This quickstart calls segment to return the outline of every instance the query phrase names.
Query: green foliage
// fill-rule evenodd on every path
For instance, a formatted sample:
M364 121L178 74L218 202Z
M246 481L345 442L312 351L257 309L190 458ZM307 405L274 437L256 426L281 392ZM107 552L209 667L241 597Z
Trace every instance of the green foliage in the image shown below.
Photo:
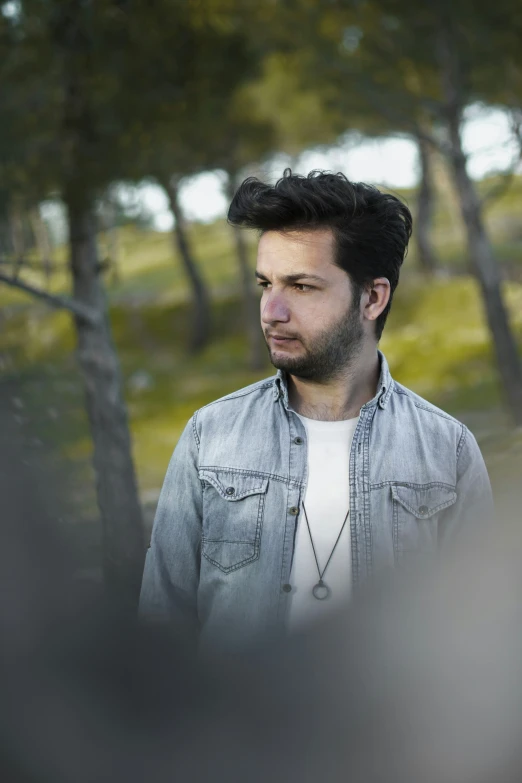
M279 29L273 36L272 44L289 73L286 78L296 83L304 96L314 95L327 119L330 133L336 135L355 129L369 135L400 132L416 136L423 131L435 129L434 137L440 142L447 142L446 128L449 96L445 73L444 50L448 49L454 74L452 108L461 111L466 105L478 101L494 104L520 107L522 103L522 62L520 42L522 21L519 4L512 0L500 0L496 4L466 0L440 0L414 5L408 0L373 0L369 2L338 0L328 3L313 3L308 0L292 0L277 7Z
M20 191L34 201L46 197L52 191L72 190L90 200L115 180L174 171L189 173L206 164L205 145L212 132L212 121L221 117L237 84L251 73L253 60L231 4L180 3L175 0L137 1L127 5L104 0L95 4L74 0L24 0L22 13L13 21L0 16L0 94L0 180L11 189Z
M269 55L264 59L261 73L258 79L250 83L245 91L248 97L255 107L255 115L261 120L272 123L274 136L277 143L276 151L292 155L298 154L308 147L335 143L339 134L347 129L346 117L342 117L336 99L336 93L325 83L318 89L314 89L314 84L308 87L302 77L306 62L303 51L294 52L276 52Z

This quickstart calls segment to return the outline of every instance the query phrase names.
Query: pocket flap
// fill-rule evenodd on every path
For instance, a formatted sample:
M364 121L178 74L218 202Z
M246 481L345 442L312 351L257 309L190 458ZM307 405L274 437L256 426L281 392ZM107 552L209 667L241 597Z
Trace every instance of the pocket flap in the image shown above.
M426 519L455 503L457 495L454 489L448 486L438 485L426 485L408 486L396 484L391 486L392 497L417 518L422 519Z
M232 502L240 500L248 496L265 493L268 485L268 478L253 474L244 474L223 470L200 469L198 478L211 484L218 492L223 499Z

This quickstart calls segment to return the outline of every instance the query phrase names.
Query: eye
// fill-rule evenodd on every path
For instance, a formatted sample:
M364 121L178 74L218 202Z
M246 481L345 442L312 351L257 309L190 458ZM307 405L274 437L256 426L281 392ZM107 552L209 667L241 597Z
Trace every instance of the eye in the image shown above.
M271 284L267 281L259 280L257 282L257 286L263 289L265 289Z
M301 284L298 283L294 284L294 288L300 292L306 292L314 290L315 289L311 286L305 284Z

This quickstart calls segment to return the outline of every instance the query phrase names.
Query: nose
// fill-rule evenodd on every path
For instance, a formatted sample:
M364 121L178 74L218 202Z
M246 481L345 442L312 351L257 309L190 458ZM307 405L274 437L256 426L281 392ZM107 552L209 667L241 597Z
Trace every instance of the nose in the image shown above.
M286 323L290 321L290 311L283 294L270 291L261 301L261 321L264 326L269 326L275 323Z

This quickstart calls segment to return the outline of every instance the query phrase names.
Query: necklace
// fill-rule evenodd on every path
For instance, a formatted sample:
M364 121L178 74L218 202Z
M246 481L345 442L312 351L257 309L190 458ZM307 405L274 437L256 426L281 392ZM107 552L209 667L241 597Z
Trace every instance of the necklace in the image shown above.
M303 509L312 547L317 568L319 577L319 581L314 586L312 590L313 596L318 600L325 600L330 596L331 591L327 584L324 583L323 578L339 541L349 515L349 509L347 513L336 541L324 568L321 573L315 547L305 507L303 501Z

